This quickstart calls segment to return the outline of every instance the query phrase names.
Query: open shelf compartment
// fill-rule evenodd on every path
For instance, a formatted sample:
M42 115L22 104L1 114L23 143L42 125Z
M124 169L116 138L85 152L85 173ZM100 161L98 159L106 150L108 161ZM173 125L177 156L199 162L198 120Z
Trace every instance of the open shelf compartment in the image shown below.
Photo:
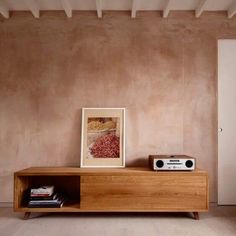
M14 209L17 211L32 211L30 212L45 211L49 212L52 211L54 212L59 211L63 211L67 210L69 211L73 211L73 209L78 210L80 207L80 176L63 176L57 175L59 176L15 176L15 182ZM46 185L51 185L55 186L55 190L60 193L65 197L65 202L61 208L48 208L43 207L37 208L29 208L27 207L30 196L29 191L30 193L30 188L44 186L48 186Z

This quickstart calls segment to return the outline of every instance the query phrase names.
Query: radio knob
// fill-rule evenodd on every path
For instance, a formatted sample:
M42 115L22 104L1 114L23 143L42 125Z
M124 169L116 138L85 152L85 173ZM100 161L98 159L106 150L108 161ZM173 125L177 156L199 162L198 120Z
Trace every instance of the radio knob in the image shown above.
M158 168L162 168L164 166L164 162L162 160L158 160L156 163L156 165Z
M189 160L187 160L185 164L187 168L191 168L193 165L193 161Z

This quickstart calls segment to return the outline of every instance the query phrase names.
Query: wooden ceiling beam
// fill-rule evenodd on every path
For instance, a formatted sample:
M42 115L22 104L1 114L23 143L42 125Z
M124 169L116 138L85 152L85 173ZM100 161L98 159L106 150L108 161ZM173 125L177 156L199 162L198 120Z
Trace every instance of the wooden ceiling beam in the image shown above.
M0 1L0 12L4 18L9 18L10 17L9 10L9 9L3 1Z
M166 3L166 4L163 10L163 17L166 18L168 17L170 11L172 0L167 0Z
M198 5L195 11L195 17L198 18L199 18L205 9L206 4L208 0L201 0L200 4Z
M67 15L68 18L71 18L72 16L72 9L71 4L69 0L61 0L61 3L66 15Z
M96 0L96 4L97 14L98 18L102 18L102 0Z
M236 13L236 1L234 1L234 2L228 10L227 12L228 14L228 18L232 18Z
M39 18L40 16L40 10L38 4L36 0L25 0L25 3L35 18Z

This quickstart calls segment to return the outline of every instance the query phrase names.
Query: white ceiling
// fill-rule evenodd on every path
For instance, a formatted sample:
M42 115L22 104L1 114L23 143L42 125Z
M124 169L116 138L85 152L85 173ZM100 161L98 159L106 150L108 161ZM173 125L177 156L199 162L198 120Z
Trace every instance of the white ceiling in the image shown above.
M98 12L98 17L102 17L102 10L114 10L112 11L128 10L132 12L131 16L135 17L137 11L142 10L148 11L149 10L154 10L163 11L163 17L167 17L170 11L179 10L194 10L196 13L196 17L198 17L205 11L227 11L229 18L233 17L236 13L236 0L0 0L0 12L3 16L7 18L10 16L9 11L31 11L35 17L40 17L40 11L49 10L63 10L69 18L72 16L72 10L94 10Z

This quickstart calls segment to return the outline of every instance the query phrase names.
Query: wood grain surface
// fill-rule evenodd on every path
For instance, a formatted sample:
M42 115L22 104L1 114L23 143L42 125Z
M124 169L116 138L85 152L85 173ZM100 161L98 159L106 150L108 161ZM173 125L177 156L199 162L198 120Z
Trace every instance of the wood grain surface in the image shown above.
M153 171L147 168L116 168L112 169L96 168L55 167L35 167L16 172L14 176L14 210L24 212L140 212L156 212L161 211L166 212L170 211L193 212L207 211L209 198L208 193L208 173L202 170L188 171ZM27 208L26 194L28 189L37 185L56 185L54 186L67 194L68 200L62 208Z

